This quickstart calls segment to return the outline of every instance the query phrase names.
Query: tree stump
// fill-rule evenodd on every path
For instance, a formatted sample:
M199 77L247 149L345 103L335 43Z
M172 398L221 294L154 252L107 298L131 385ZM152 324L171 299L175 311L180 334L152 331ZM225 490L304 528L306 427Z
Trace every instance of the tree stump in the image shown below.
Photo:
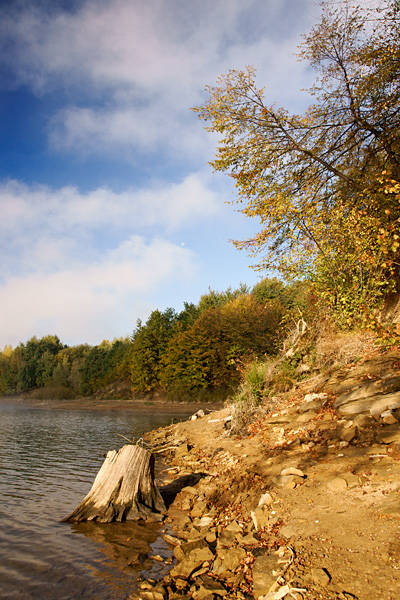
M77 523L84 521L95 521L101 523L129 520L133 521L144 519L161 520L161 513L166 512L166 507L154 480L154 457L152 453L143 447L131 444L127 444L117 451L109 451L104 462L97 475L90 491L73 513L61 521Z

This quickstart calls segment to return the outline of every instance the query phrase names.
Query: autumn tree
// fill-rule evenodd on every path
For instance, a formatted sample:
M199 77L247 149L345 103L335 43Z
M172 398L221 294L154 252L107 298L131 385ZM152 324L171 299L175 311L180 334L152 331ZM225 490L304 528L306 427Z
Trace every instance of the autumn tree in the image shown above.
M217 86L208 86L208 99L202 106L194 108L200 118L208 122L207 129L220 135L215 159L211 163L215 170L229 173L235 181L241 213L260 219L261 231L251 239L234 242L237 247L246 249L254 256L261 255L255 268L276 270L286 277L308 278L316 283L344 322L350 322L354 316L359 316L365 306L376 306L393 283L398 261L399 238L400 124L400 83L399 4L397 0L384 0L378 8L354 5L348 0L339 3L330 0L321 2L322 17L305 38L299 54L316 71L317 81L309 92L316 101L301 115L291 114L286 109L266 104L264 88L256 86L256 69L233 70L218 79Z

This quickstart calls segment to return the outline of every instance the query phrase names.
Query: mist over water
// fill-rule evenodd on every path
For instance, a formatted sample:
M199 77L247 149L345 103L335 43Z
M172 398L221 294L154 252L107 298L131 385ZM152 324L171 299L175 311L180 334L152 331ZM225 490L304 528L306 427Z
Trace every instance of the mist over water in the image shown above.
M119 600L127 598L134 589L139 571L150 568L154 563L145 557L148 552L156 553L164 543L159 536L161 528L160 524L148 525L135 523L89 524L72 525L58 522L73 511L90 489L107 451L120 448L125 442L118 434L130 439L139 437L145 432L171 423L172 414L155 414L125 411L35 408L0 402L0 596L1 600L55 599L60 600L88 598ZM138 554L142 563L139 567L131 562Z

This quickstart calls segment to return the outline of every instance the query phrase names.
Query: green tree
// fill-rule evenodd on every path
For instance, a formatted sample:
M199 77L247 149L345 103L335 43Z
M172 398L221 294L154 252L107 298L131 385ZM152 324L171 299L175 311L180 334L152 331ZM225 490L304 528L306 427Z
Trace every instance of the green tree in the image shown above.
M175 310L171 308L168 308L163 312L156 310L152 312L145 324L138 320L137 327L132 336L133 348L132 346L131 373L132 389L139 392L148 392L156 388L159 384L161 361L169 340L173 333L177 318Z
M180 331L171 337L162 357L160 372L160 383L169 390L190 391L209 388L220 388L228 385L234 374L234 369L228 360L227 355L228 346L222 324L221 309L217 307L204 310L192 325L184 331Z
M229 173L234 178L243 214L260 219L261 231L251 239L235 242L237 247L246 249L254 256L262 255L255 268L277 270L286 277L306 278L329 287L330 300L345 321L352 316L343 309L361 297L363 305L371 305L383 297L377 291L394 283L394 271L398 262L400 154L400 78L399 5L397 1L385 0L378 9L355 5L348 1L342 3L322 2L322 18L306 37L299 56L308 61L317 74L317 82L309 92L316 100L303 115L290 114L287 110L266 104L263 88L258 88L255 81L255 69L233 70L218 79L217 87L208 86L209 97L205 104L194 109L200 118L209 122L208 130L220 134L216 157L211 163L215 170ZM350 311L360 312L355 305Z
M200 298L197 307L200 312L204 311L210 308L221 308L229 302L240 296L249 292L249 287L245 284L241 283L237 289L233 289L229 286L227 290L221 292L213 290L210 287L207 294L203 294Z
M38 339L34 336L24 344L20 344L19 349L21 356L21 363L17 377L17 391L22 391L45 385L50 380L53 371L57 363L56 356L64 347L57 335L49 335Z

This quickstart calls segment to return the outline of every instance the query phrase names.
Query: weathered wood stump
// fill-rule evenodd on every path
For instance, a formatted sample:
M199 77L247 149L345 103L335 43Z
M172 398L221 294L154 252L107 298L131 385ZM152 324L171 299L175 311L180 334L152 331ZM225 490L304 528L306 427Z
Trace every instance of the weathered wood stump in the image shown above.
M152 453L143 447L131 444L127 444L120 449L108 452L106 458L95 479L90 491L73 513L61 521L77 523L84 521L94 521L102 523L117 521L148 519L161 520L162 513L166 511L166 507L154 480L154 457Z

